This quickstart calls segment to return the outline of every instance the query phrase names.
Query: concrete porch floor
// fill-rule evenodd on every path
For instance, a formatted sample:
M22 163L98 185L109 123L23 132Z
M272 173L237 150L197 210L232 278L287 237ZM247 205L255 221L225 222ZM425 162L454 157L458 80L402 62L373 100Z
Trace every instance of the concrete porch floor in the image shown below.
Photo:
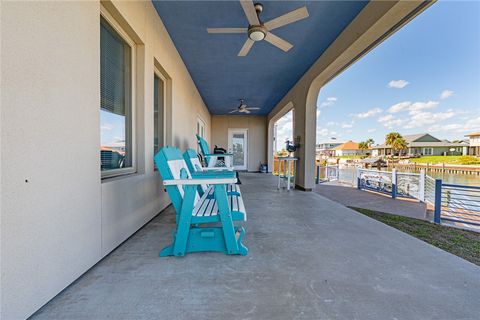
M245 243L250 251L246 257L209 253L190 254L183 258L158 258L158 251L169 243L174 225L173 208L168 208L34 315L33 319L464 319L477 319L480 312L480 268L468 262L358 213L313 192L277 190L275 177L263 174L241 174L243 194L248 215Z

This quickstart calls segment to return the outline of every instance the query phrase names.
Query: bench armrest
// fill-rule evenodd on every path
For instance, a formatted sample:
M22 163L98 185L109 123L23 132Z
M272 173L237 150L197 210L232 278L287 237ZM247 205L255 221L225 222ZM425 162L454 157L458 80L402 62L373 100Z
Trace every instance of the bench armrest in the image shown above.
M233 156L233 154L231 153L222 153L218 154L206 154L204 155L209 157L213 156L219 157L222 156Z
M232 184L237 182L237 178L205 178L197 179L193 178L195 179L174 179L164 180L163 183L165 186L174 185L204 185L209 184L207 185L226 184Z
M232 171L224 170L220 170L222 171L207 172L209 171L195 172L191 173L193 179L217 179L232 178L236 178L236 173Z
M205 171L232 171L235 169L232 167L203 167L202 169Z

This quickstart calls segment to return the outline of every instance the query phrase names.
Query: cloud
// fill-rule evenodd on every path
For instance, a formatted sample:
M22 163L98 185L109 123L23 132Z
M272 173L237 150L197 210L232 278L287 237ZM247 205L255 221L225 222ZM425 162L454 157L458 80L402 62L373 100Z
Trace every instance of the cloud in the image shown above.
M276 132L277 136L277 149L280 150L285 147L285 141L288 139L292 139L293 133L293 115L292 111L291 111L287 113L275 123L275 124L277 128Z
M429 109L434 108L438 106L439 102L435 101L429 101L427 102L418 102L414 103L408 108L410 111L411 112L417 111L425 109Z
M353 126L353 124L352 123L348 124L346 123L342 123L341 128L352 128Z
M409 101L405 101L396 104L390 107L387 111L387 112L392 113L397 113L402 111L409 110L410 112L415 111L413 112L425 109L429 109L434 108L438 106L439 102L435 101L419 102L412 103Z
M394 119L394 116L391 114L389 114L378 118L378 121L386 127L391 129L391 128L395 127L400 126L406 122L406 120L404 119Z
M467 133L469 132L478 130L480 127L480 116L477 116L477 117L470 119L463 123L453 123L445 125L437 124L435 124L429 127L429 130L433 132L444 131L450 131L456 133Z
M338 122L330 121L325 125L330 126L336 126L340 124Z
M442 90L440 97L442 100L446 99L450 97L454 94L454 92L450 90L444 90L443 92Z
M359 119L363 119L371 117L376 115L377 114L381 113L383 110L379 108L374 108L367 111L367 112L355 114L351 114L351 116L352 116Z
M393 119L393 115L389 114L390 115L386 115L378 118L378 122L383 123L389 121Z
M317 128L316 134L317 140L318 141L324 140L326 136L327 137L334 137L338 135L337 132L329 130L330 129L324 128Z
M317 108L316 113L316 117L318 118L321 114L321 110Z
M396 88L399 89L403 88L409 84L411 84L408 81L404 80L393 80L388 83L388 87L392 88Z
M113 127L113 124L108 123L104 123L101 127L100 126L101 130L105 130L109 131L113 129L114 125Z
M392 113L396 113L404 110L408 108L411 104L411 102L409 101L404 101L406 102L401 102L394 105L390 107L387 111L387 112Z
M338 100L337 97L327 97L324 102L323 101L320 105L320 107L326 107L331 106Z
M374 132L378 129L374 128L371 128L373 129L368 129L367 132L370 133Z
M442 112L436 113L420 111L414 111L407 123L402 128L409 129L423 127L427 125L434 124L441 121L448 119L454 116L456 114L451 110L447 110L446 112Z

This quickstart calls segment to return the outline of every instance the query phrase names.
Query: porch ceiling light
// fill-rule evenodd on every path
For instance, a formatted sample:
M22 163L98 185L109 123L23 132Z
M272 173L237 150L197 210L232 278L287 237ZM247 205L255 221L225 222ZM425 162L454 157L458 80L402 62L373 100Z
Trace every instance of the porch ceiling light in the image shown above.
M251 40L256 41L260 41L264 39L266 35L266 31L264 27L260 26L253 26L248 29L248 35Z

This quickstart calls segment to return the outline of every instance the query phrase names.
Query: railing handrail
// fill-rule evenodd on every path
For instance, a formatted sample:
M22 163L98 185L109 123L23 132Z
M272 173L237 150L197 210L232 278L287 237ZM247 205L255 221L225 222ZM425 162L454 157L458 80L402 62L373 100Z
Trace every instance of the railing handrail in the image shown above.
M447 187L460 188L471 189L480 190L480 186L472 186L466 185L452 184L448 184L442 183L442 186Z

